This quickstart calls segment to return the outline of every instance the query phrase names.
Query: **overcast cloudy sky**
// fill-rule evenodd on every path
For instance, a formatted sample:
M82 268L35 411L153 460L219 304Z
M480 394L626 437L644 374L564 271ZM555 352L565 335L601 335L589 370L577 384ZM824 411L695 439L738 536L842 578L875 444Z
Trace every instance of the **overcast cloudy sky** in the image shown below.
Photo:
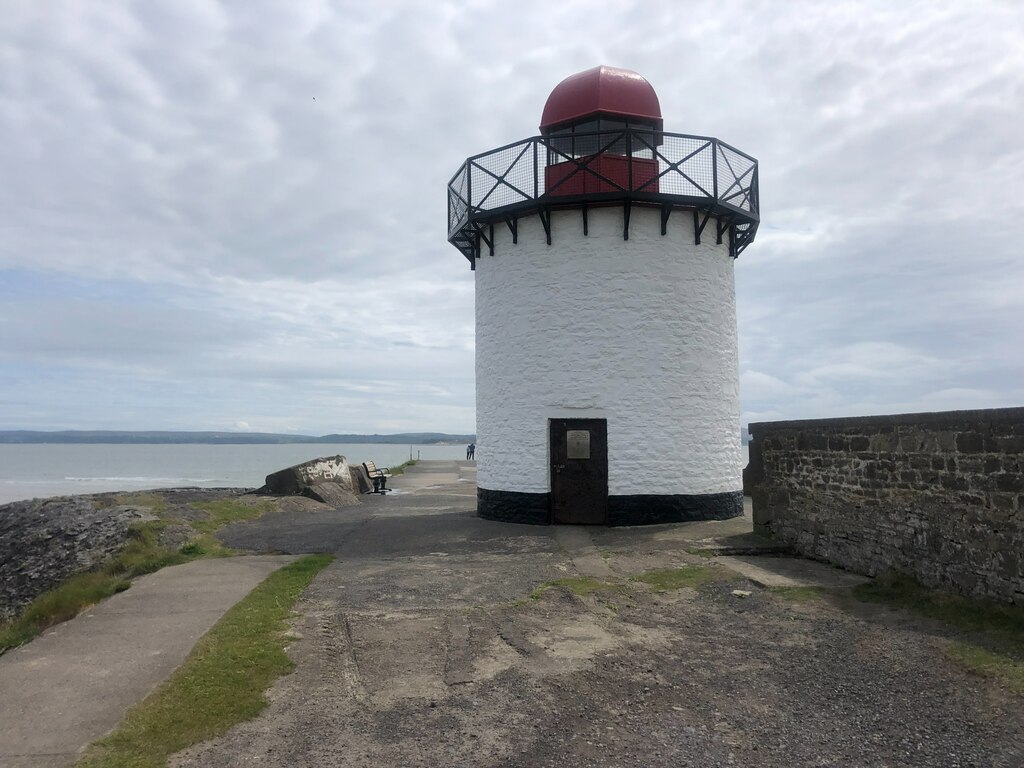
M1021 2L615 2L387 2L159 0L5 0L0 18L0 429L196 429L324 432L470 431L474 429L473 272L446 240L445 183L466 156L535 134L546 96L563 77L601 63L637 70L656 87L669 131L714 135L759 158L762 207L759 237L737 262L743 421L944 409L1024 405L1024 8Z

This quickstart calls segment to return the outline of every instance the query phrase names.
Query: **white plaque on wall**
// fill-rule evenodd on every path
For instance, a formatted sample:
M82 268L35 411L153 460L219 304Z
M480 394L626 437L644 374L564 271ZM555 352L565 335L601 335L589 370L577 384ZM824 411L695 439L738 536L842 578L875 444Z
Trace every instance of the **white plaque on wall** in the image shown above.
M567 459L590 459L590 434L589 430L567 430Z

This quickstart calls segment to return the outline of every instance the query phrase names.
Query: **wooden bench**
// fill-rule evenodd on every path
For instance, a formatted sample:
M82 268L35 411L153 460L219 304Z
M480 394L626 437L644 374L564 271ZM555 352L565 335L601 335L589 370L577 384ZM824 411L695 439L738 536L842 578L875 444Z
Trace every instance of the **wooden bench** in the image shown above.
M378 469L373 461L363 462L363 466L373 483L373 489L371 493L387 494L386 483L388 478L392 476L388 469Z

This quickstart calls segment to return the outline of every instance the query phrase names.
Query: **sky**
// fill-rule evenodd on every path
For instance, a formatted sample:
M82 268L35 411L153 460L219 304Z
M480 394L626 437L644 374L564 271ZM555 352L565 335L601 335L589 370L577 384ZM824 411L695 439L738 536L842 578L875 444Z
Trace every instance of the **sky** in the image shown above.
M445 186L466 157L536 134L545 99L561 79L601 63L644 74L659 95L667 131L716 136L759 159L762 226L736 266L742 422L1024 405L1024 5L1019 2L809 2L573 2L389 2L154 0L112 2L5 0L0 20L0 429L142 429L334 432L474 431L474 282L467 260L447 242Z

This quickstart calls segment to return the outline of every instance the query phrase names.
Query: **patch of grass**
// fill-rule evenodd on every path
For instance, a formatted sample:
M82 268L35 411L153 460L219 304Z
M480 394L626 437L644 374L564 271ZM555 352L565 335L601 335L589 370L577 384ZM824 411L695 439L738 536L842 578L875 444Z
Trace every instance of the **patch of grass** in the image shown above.
M182 545L179 550L182 555L190 557L198 557L207 554L202 544L196 540L191 540Z
M543 583L530 594L530 598L534 600L540 599L544 592L552 588L562 587L581 597L600 592L608 592L620 590L622 585L609 582L602 581L586 576L579 576L553 580Z
M256 519L270 511L274 508L274 501L263 501L256 504L246 504L234 499L223 499L217 501L194 503L192 506L206 513L208 519L192 521L191 526L201 533L211 533L230 523Z
M112 503L116 505L127 505L145 507L150 508L155 515L159 515L167 511L167 503L165 499L157 493L147 492L137 492L135 493L126 493L116 494L111 497Z
M167 566L186 562L189 558L178 551L174 551L160 543L160 533L166 523L162 521L151 521L130 525L127 543L101 570L106 573L127 579L153 572Z
M688 553L694 555L704 558L709 559L717 557L719 554L719 550L711 548L692 548L687 550Z
M778 586L768 588L771 593L793 602L803 603L819 601L825 598L827 594L826 590L820 587L806 586L797 586L787 587Z
M189 559L205 557L226 557L238 554L237 550L224 546L211 534L200 534L181 545L179 552Z
M895 604L912 610L920 614L943 621L965 631L981 632L998 637L1017 648L1024 656L1024 607L965 597L925 587L909 577L901 576L882 576L854 588L853 593L859 599L866 602Z
M389 468L389 472L393 475L398 475L403 474L406 468L418 464L417 460L410 460L399 465Z
M17 616L6 622L0 623L0 654L28 642L49 627L72 618L86 608L130 586L130 581L105 573L91 572L76 575L57 588L42 594L25 607Z
M999 677L1012 689L1024 696L1024 607L965 597L927 588L909 577L892 575L880 577L854 588L853 595L861 601L902 607L929 618L941 621L964 632L967 636L947 649L950 656L977 674Z
M717 580L722 577L722 572L715 566L692 566L676 569L663 569L650 571L631 577L631 581L646 583L656 592L660 593L681 588L696 588Z
M953 642L947 650L948 655L966 668L978 675L1000 679L1011 691L1024 697L1024 663L1001 653L982 648L967 642Z
M274 572L230 611L201 639L185 663L170 678L130 711L115 731L91 745L76 765L80 768L155 768L165 766L168 756L193 744L219 736L236 723L253 718L268 705L263 693L277 677L289 673L294 666L284 651L291 607L316 574L333 559L331 555L311 555Z

